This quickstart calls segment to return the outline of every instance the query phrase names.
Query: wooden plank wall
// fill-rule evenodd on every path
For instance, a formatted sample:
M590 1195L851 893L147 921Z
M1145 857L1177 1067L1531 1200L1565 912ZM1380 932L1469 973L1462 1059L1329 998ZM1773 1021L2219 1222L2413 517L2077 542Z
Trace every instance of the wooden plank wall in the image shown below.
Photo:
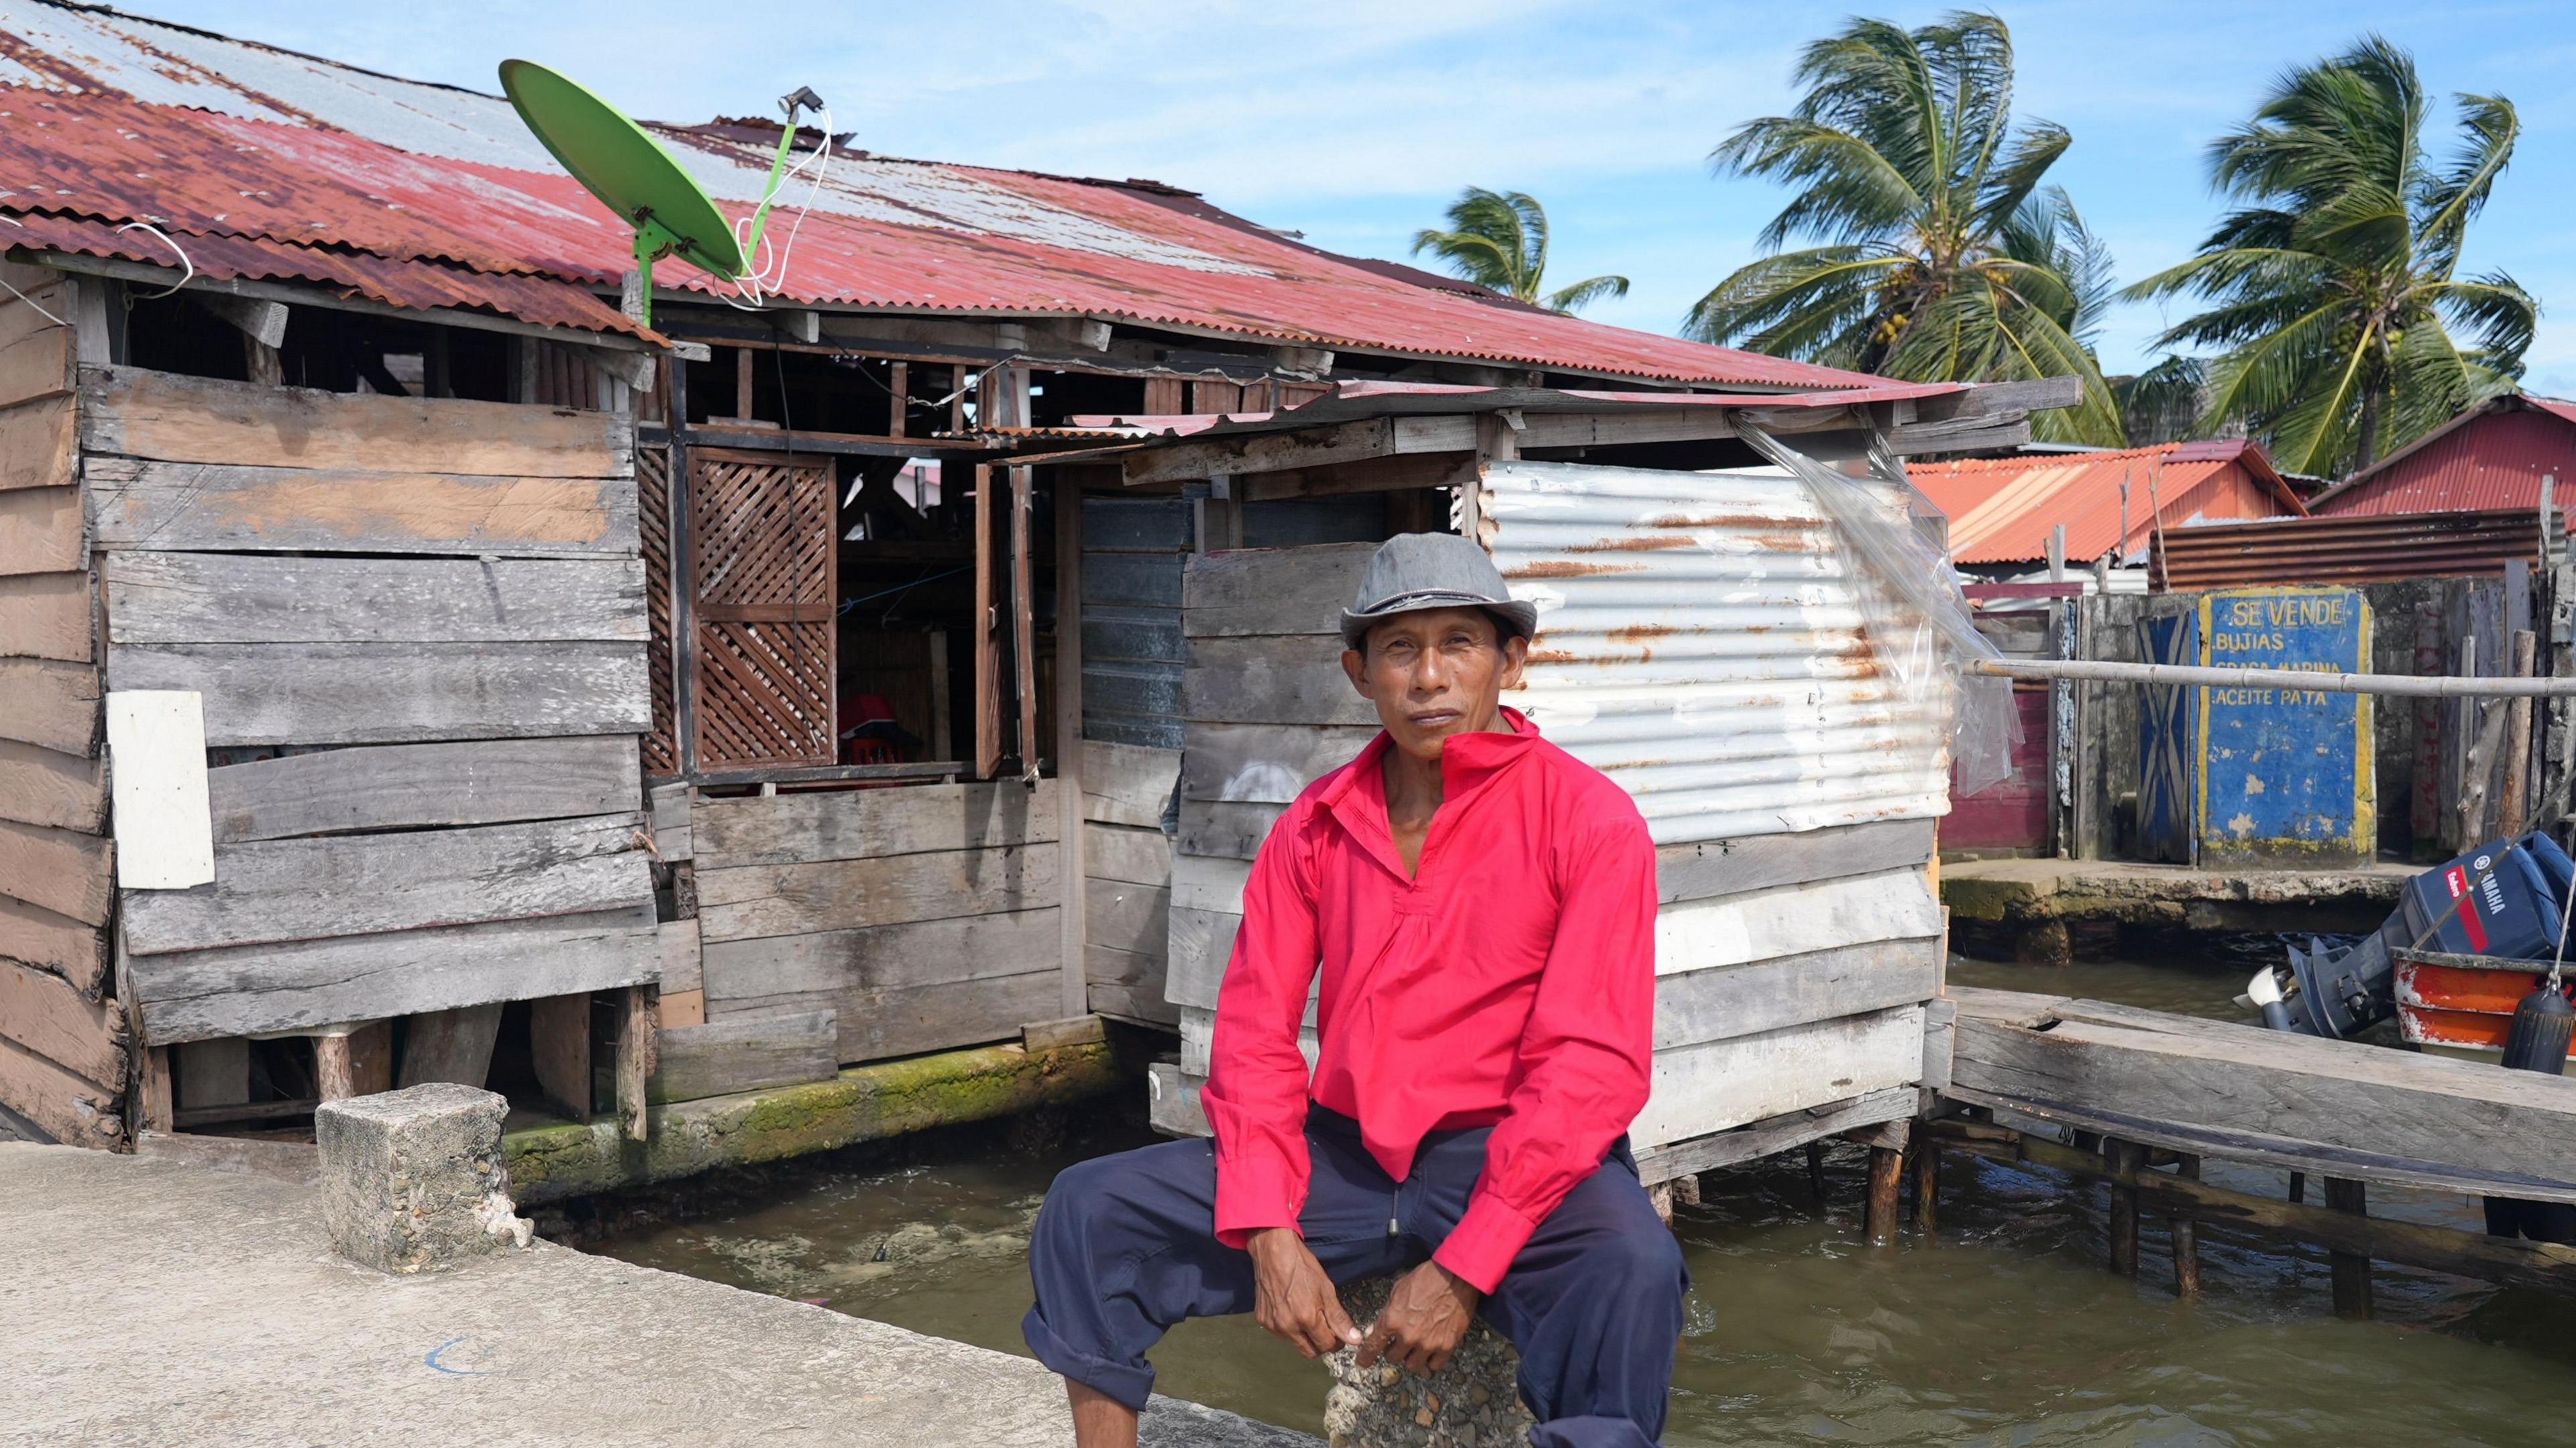
M25 296L0 298L0 1106L61 1142L102 1147L122 1145L131 1037L109 976L113 849L108 833L94 576L80 499L76 446L76 389L75 281L49 269L0 262L0 275Z
M106 687L198 690L205 698L217 880L188 891L123 891L120 904L127 968L145 1035L156 1046L586 992L656 980L660 967L637 737L650 723L631 423L619 416L538 406L326 393L90 366L77 379L86 510L104 593Z
M1056 783L1045 779L1035 789L1015 781L809 792L695 801L690 817L699 911L702 980L708 1022L829 1010L835 1013L839 1061L845 1064L1001 1039L1062 1014Z
M1086 894L1086 979L1090 1010L1132 1021L1168 1026L1177 1024L1179 1014L1166 998L1172 846L1161 825L1179 770L1180 751L1096 742L1086 744L1083 765Z
M1946 941L1929 873L1935 820L1876 821L1813 831L1664 845L1659 852L1658 990L1654 1096L1631 1134L1641 1148L1667 1146L1757 1120L1912 1084L1921 1079L1925 1002L1939 994ZM1353 755L1375 732L1373 711L1348 688L1331 628L1372 551L1366 544L1202 555L1189 562L1183 623L1189 651L1182 698L1187 731L1168 907L1167 995L1180 1014L1182 1089L1203 1081L1219 985L1238 923L1249 862L1281 809L1306 783ZM1290 621L1322 620L1303 634L1284 631Z
M1084 497L1082 504L1082 582L1083 732L1087 739L1176 751L1182 743L1178 704L1184 651L1180 627L1182 572L1191 543L1191 508L1182 498Z

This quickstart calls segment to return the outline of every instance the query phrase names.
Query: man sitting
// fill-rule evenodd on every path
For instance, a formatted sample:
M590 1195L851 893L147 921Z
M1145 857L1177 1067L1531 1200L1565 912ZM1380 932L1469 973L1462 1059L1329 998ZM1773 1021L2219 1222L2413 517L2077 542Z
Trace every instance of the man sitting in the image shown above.
M1058 1176L1038 1217L1030 1252L1036 1299L1023 1328L1034 1354L1066 1378L1080 1448L1130 1448L1154 1375L1144 1353L1180 1319L1247 1311L1310 1358L1356 1343L1363 1366L1387 1358L1426 1373L1442 1367L1479 1311L1515 1345L1540 1448L1651 1445L1661 1433L1688 1283L1676 1244L1643 1191L1623 1133L1648 1096L1654 989L1655 853L1639 811L1621 788L1551 744L1498 698L1518 683L1536 621L1476 544L1454 535L1411 534L1381 546L1343 623L1345 672L1376 708L1384 730L1355 760L1304 789L1259 850L1218 1004L1205 1106L1215 1141L1174 1141L1080 1164ZM1345 1316L1334 1284L1401 1270L1386 1307L1364 1332ZM1319 1057L1310 1076L1298 1032L1320 966Z

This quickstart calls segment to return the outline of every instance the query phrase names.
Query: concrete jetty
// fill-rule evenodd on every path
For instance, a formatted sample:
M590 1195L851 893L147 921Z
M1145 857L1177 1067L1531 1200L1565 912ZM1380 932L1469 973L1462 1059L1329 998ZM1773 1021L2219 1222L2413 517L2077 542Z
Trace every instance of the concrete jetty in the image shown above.
M171 1443L504 1448L508 1445L831 1445L835 1448L1063 1448L1072 1440L1059 1382L1034 1361L544 1243L418 1277L385 1276L333 1256L310 1188L274 1178L81 1149L9 1142L0 1155L0 1321L9 1324L9 1367L0 1376L0 1443L159 1448ZM1167 1448L1317 1448L1312 1438L1194 1405L1159 1399L1146 1417L1145 1442Z
M2277 932L2358 932L2375 928L2395 906L2405 886L2424 867L2387 861L2333 870L2217 869L2126 861L2010 858L1943 862L1940 877L1941 901L1950 909L1954 940L1982 954L2003 955L2033 964L2063 964L2075 953L2076 937L2121 929Z

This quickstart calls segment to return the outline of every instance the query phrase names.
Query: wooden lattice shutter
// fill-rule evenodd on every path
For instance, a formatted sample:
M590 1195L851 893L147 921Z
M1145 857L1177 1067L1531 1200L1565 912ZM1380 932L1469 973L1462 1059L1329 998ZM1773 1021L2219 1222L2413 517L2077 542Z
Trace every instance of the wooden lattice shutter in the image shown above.
M834 608L836 578L833 491L828 460L728 450L689 449L696 760L698 769L817 766L835 763Z
M636 457L639 527L645 573L649 631L648 672L653 726L642 742L643 769L648 776L675 776L682 772L677 734L675 629L670 517L670 453L666 446L639 446Z

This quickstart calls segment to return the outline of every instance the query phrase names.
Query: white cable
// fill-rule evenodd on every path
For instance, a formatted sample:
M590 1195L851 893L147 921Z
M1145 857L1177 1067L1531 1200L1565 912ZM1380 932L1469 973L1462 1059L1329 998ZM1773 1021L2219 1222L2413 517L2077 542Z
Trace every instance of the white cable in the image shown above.
M2549 986L2553 991L2559 989L2564 965L2569 925L2569 913L2576 910L2576 875L2571 875L2570 886L2566 897L2562 902L2560 927L2551 971L2548 978Z
M155 300L169 296L186 287L195 275L193 262L182 248L158 227L146 222L136 221L127 223L117 228L119 234L139 229L149 232L178 255L185 269L182 279L165 290L140 297L129 297L128 301L141 300Z
M0 288L4 288L57 326L70 327L69 323L44 308L7 281L5 276L0 276ZM24 223L13 217L0 216L0 220L24 230Z
M746 249L746 274L737 280L734 295L717 294L739 310L759 310L769 297L782 289L792 257L794 243L828 173L832 136L831 112L827 106L820 111L821 137L815 149L780 173L777 185L768 189L753 214L736 220L733 227L738 249ZM812 170L807 198L799 208L785 245L778 251L775 275L761 257L770 251L766 229L755 248L748 233L753 220L802 173Z

